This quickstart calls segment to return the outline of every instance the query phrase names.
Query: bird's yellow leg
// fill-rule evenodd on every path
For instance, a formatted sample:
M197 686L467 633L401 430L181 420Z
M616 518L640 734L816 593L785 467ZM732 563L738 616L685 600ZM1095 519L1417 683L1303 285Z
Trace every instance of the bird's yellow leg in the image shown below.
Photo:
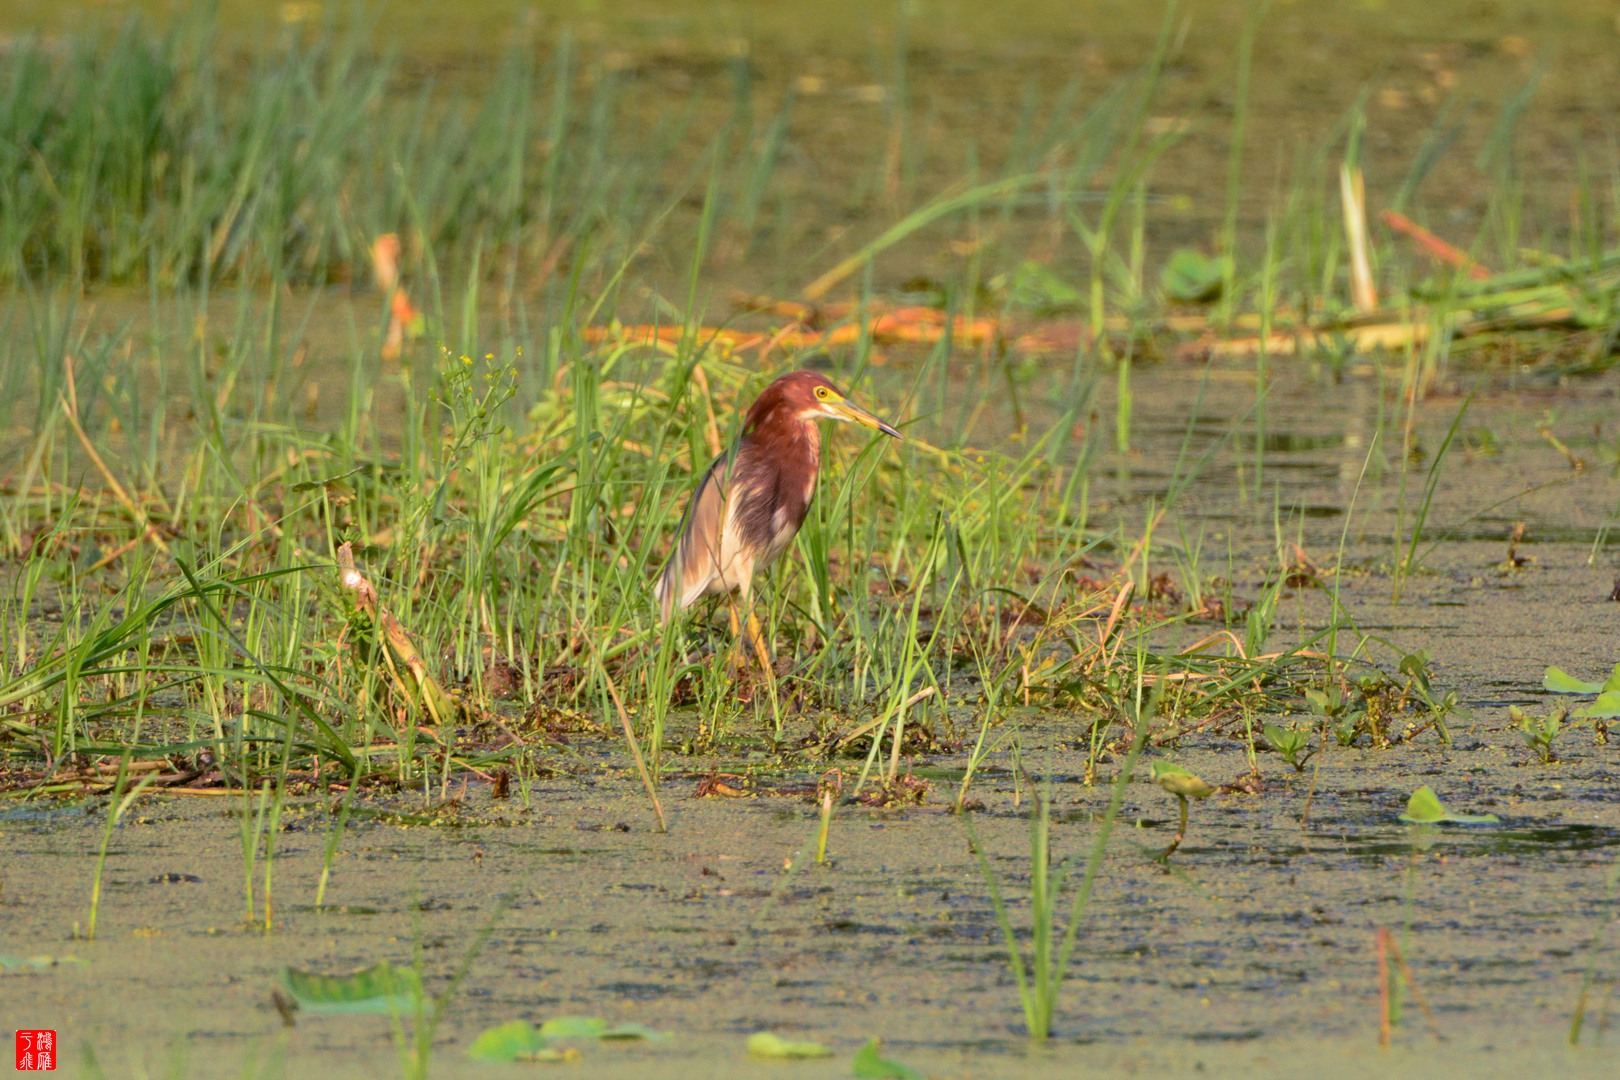
M760 624L750 604L745 621L739 614L739 597L728 597L728 615L733 637L732 665L739 675L747 663L747 653L744 643L744 633L752 647L770 692L775 694L774 665Z
M759 622L751 608L747 617L747 632L763 671L768 677L774 674L773 662L767 647Z
M732 650L731 663L734 669L739 671L746 663L746 655L743 649L742 638L742 631L737 604L734 598L728 598L727 606L732 637Z

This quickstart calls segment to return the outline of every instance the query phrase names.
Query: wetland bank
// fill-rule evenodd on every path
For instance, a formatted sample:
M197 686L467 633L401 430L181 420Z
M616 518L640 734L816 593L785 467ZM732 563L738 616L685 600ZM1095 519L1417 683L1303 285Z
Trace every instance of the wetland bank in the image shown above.
M64 1072L85 1076L479 1076L552 1068L590 1076L904 1075L877 1056L933 1077L1197 1072L1260 1075L1613 1075L1620 778L1600 685L1614 662L1619 181L1612 118L1620 32L1607 5L1437 4L1433 11L1200 4L1158 21L1100 3L1086 21L1036 2L991 25L949 4L805 21L802 11L470 6L464 26L400 3L357 32L315 5L223 4L217 16L93 30L17 6L0 65L3 453L0 643L0 1021L60 1032ZM661 628L649 593L689 486L771 374L814 365L906 430L899 447L833 431L813 515L757 601L779 661L772 680L732 670L722 610ZM1006 930L1026 965L1046 941L1031 823L1047 805L1058 952L1078 894L1090 888L1044 1043L1030 1040ZM573 1060L500 1065L467 1057L482 1031L593 1016L641 1038L528 1040L524 1048ZM1166 861L1178 803L1146 777L1164 759L1217 784ZM1400 819L1420 787L1486 824L1416 825ZM747 1053L756 1032L822 1045L832 1056L777 1062ZM387 962L390 975L318 984Z

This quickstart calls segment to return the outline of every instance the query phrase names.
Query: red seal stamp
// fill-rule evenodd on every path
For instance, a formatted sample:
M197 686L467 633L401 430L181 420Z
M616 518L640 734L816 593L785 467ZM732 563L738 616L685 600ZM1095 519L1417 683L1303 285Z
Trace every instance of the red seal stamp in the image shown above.
M55 1030L42 1029L38 1030L16 1030L15 1035L15 1068L17 1072L38 1071L55 1071L57 1064L57 1034Z

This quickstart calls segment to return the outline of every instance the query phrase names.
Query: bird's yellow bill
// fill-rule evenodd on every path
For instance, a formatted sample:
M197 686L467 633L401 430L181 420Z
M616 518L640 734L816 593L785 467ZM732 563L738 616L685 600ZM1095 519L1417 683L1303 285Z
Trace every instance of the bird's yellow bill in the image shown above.
M903 441L904 437L899 431L870 412L842 397L827 403L828 411L840 418L881 432L889 436Z

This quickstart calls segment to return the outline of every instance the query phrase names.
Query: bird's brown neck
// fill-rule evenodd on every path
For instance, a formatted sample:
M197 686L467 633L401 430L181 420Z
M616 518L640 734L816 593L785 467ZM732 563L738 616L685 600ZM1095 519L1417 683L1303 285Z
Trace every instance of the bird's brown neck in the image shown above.
M781 461L789 458L808 459L813 469L819 465L820 431L815 421L801 418L786 408L775 408L750 417L743 436L750 444L771 448L772 456Z
M742 440L749 470L768 462L774 463L772 485L775 491L775 503L795 529L802 522L816 488L820 462L821 432L815 420L803 417L794 410L784 405L775 408L758 409L751 415Z

